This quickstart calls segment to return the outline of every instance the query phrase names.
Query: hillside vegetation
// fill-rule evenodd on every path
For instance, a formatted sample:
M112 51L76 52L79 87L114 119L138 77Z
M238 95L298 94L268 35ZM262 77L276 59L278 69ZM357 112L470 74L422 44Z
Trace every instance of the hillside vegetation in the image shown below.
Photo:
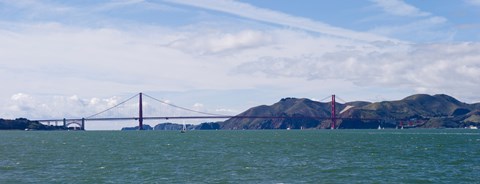
M394 128L401 125L407 127L440 128L460 128L471 125L480 125L480 104L469 104L461 102L450 96L441 94L435 95L417 94L395 101L386 101L373 103L367 102L349 102L344 104L336 103L336 110L338 119L336 126L340 128L376 128L379 126L390 128ZM232 118L224 122L220 123L221 129L284 129L289 128L293 129L326 128L330 128L331 107L331 103L324 103L302 98L285 98L270 106L264 105L251 108L237 116L264 117L283 117L281 118L254 118L250 119L242 118Z
M66 129L62 126L50 126L39 123L41 122L35 121L31 121L27 119L23 118L18 118L14 120L12 120L0 119L0 130L64 130Z

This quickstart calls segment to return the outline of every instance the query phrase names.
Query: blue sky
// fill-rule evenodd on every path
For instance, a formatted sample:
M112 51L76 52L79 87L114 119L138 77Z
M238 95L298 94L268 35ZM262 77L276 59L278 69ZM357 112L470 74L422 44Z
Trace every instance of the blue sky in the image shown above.
M479 102L480 64L480 0L429 0L417 1L383 0L327 1L305 0L290 1L284 0L241 1L225 0L152 0L89 1L54 1L0 0L0 77L5 87L0 91L0 117L8 118L23 117L31 118L68 117L79 117L95 113L141 91L166 101L198 110L222 114L236 114L256 105L271 104L284 97L304 97L318 100L334 93L347 101L360 100L374 101L397 100L415 93L437 94L442 93L451 95L465 102ZM112 125L100 124L87 127L93 129L119 128ZM184 113L165 107L159 114L172 113L176 115ZM126 112L119 112L119 116L133 116ZM134 105L130 111L135 112Z

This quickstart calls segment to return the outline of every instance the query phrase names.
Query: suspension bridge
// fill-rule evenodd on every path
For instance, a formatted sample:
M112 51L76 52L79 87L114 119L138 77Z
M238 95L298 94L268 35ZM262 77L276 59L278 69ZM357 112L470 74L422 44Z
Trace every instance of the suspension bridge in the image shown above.
M60 121L65 129L71 125L78 125L80 130L85 130L85 122L90 121L138 121L138 130L143 130L144 128L143 124L144 120L159 120L188 119L229 119L233 118L242 119L273 119L296 118L307 118L323 120L331 120L330 127L331 129L335 129L337 124L337 120L342 119L359 119L357 118L343 118L337 117L336 104L336 96L332 94L330 103L331 105L331 114L329 117L311 116L292 117L288 116L253 116L231 115L226 115L204 112L183 107L169 103L165 101L160 100L149 95L143 93L139 93L113 106L102 111L89 116L84 117L80 118L61 118L43 119L31 120L49 124L54 121L56 125ZM201 115L183 116L144 116L144 97L148 98L168 106L186 111L192 112ZM130 117L99 117L99 115L103 114L116 108L125 103L134 99L134 98L138 98L138 115ZM362 118L362 120L370 120L377 121L382 119L368 119ZM331 97L327 97L321 100L322 101L327 99Z

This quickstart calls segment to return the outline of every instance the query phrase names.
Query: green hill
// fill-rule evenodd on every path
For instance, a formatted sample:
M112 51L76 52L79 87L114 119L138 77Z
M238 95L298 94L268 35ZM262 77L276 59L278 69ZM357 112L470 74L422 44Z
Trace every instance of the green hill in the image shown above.
M320 128L323 121L323 119L304 118L302 117L326 117L330 116L330 107L329 103L322 103L303 98L302 99L292 98L285 98L270 106L265 105L254 107L238 115L238 116L242 116L283 117L281 118L270 119L258 118L249 119L243 118L232 118L222 123L221 124L222 129L285 129L289 127L294 129L307 128Z
M376 128L380 125L383 127L392 128L400 125L430 128L458 128L470 125L480 125L480 104L469 104L461 102L447 95L435 95L417 94L395 101L386 101L373 103L367 102L349 102L344 104L336 103L337 120L337 127L342 128ZM259 117L282 117L280 118L254 118L250 119L242 118L232 118L220 123L221 129L283 129L290 128L294 129L307 128L328 128L330 125L331 107L330 103L326 103L318 102L303 98L285 98L270 106L264 105L251 108L237 116L242 117L242 116Z
M62 126L50 126L39 123L41 122L35 121L31 121L27 119L23 118L18 118L14 120L12 120L0 119L0 130L64 130L66 129Z

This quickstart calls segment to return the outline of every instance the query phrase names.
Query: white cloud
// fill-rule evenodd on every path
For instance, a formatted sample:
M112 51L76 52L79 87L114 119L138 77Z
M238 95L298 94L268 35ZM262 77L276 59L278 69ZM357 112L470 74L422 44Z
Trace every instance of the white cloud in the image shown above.
M369 32L380 35L418 42L431 42L432 40L439 41L450 41L456 33L448 29L442 29L442 27L447 25L448 21L445 17L433 15L429 12L425 12L409 4L402 0L371 0L374 4L385 12L390 15L396 16L397 21L392 21L393 17L386 17L382 16L380 19L388 20L388 22L394 22L394 24L386 23L389 25L380 25L371 29ZM406 23L398 24L399 20Z
M183 10L174 7L159 3L160 2L153 2L142 0L116 0L118 1L113 1L101 2L101 1L92 8L96 12L102 12L116 10L124 8L127 8L122 11L128 10L130 7L139 6L141 7L145 10L151 10L174 12L178 12Z
M23 93L18 93L11 96L10 100L15 103L9 104L7 108L10 112L12 111L29 112L36 109L34 105L35 101L30 95Z
M227 51L233 51L238 52L244 49L254 48L260 46L271 43L273 39L268 35L260 31L252 30L244 30L234 33L229 33L219 32L215 33L207 32L199 32L195 34L189 35L185 35L169 44L169 47L175 48L186 51L191 53L202 54L210 54L221 53Z
M463 0L467 3L475 6L480 6L480 0Z
M118 1L114 1L106 2L106 3L101 5L99 9L106 10L112 9L120 7L124 7L138 4L143 3L146 1L144 0L116 0Z
M297 28L333 36L369 42L376 41L391 41L400 42L397 40L381 36L368 33L354 31L333 26L320 22L315 21L302 17L298 17L280 12L274 11L272 10L255 7L248 4L231 0L169 0L170 2L213 10L227 13L250 19Z
M480 60L480 45L477 43L460 43L456 44L420 44L412 45L409 49L400 51L382 51L378 50L374 51L352 51L340 50L333 52L310 56L288 57L266 57L247 63L241 65L234 71L239 73L248 74L255 73L264 75L268 77L283 78L300 78L319 81L331 79L341 79L354 82L358 86L369 86L398 87L416 89L420 92L456 94L472 99L476 96L469 91L476 91L480 90L477 84L480 83L480 63L477 62Z
M413 6L409 4L408 4L402 0L370 0L373 2L378 6L382 8L386 13L399 16L420 17L424 17L432 15L428 12L424 12Z
M215 112L227 114L231 115L235 115L235 113L239 113L239 112L238 110L230 109L220 108L222 109L215 109Z
M31 99L32 98L28 95L23 93L19 93L12 95L11 100L18 101Z
M459 94L464 98L471 99L475 95L462 93L457 86L461 84L465 89L477 90L471 85L479 76L475 74L477 66L474 61L477 57L478 50L473 50L479 44L471 43L465 44L411 45L392 42L375 42L371 44L345 39L311 35L297 30L277 29L257 30L249 28L234 32L218 29L213 33L197 40L195 35L201 35L209 32L201 29L195 31L179 29L175 32L162 28L149 28L148 32L111 29L78 29L58 24L25 26L24 30L17 32L3 31L11 34L0 34L0 60L9 62L0 64L0 77L16 79L11 81L5 81L5 85L12 86L1 91L2 96L18 93L18 89L40 93L52 93L52 90L58 91L72 99L71 93L93 96L125 92L134 93L142 90L159 91L165 90L178 91L201 89L222 90L268 88L279 89L285 95L317 91L366 87L416 89L422 88L426 91L437 92L447 88L450 94ZM445 70L429 68L430 64L439 64L445 61L449 68L456 68L454 73L447 72L464 82L458 84L445 74ZM115 98L104 101L99 98L92 98L77 103L92 105L99 104L115 104ZM325 86L317 84L329 83L335 80L351 81L344 85ZM45 113L54 117L65 115L61 114ZM187 40L200 43L188 45ZM440 60L440 58L449 58L451 62ZM185 42L182 46L171 44ZM291 88L291 84L296 84L295 90ZM441 80L447 81L441 86ZM27 49L29 54L23 54ZM445 55L436 53L450 53Z
M439 28L444 25L449 21L442 17L434 16L436 17L429 17L424 19L418 20L402 25L398 25L382 26L374 28L369 32L377 34L395 37L400 38L404 38L409 40L426 41L436 40L439 41L447 41L451 40L455 33L450 31L445 31Z
M195 108L200 108L204 107L204 105L200 103L196 103L192 106Z
M190 63L190 56L169 48L161 46L169 42L168 38L161 36L171 34L160 28L151 33L144 32L140 33L101 28L97 29L73 28L56 23L54 24L48 23L29 26L22 26L21 31L14 32L2 30L9 33L0 35L1 59L3 63L0 67L7 72L0 75L6 75L10 78L16 76L18 81L24 79L25 83L17 81L11 85L18 85L29 91L38 91L44 89L57 89L60 82L66 90L71 90L71 95L75 91L87 92L83 89L95 89L109 91L116 91L127 86L140 89L147 83L154 81L163 83L163 87L176 88L184 84L170 83L174 78L182 77L175 74L181 70L187 73L197 74L194 63ZM109 83L109 88L105 87L105 82ZM9 91L11 95L15 91Z
M3 5L13 6L22 9L35 10L30 12L38 15L37 13L41 12L50 14L51 13L66 13L70 12L74 10L74 8L68 6L64 6L60 4L49 2L51 3L43 3L39 1L23 0L10 1L8 0L2 0L0 3L5 4Z

